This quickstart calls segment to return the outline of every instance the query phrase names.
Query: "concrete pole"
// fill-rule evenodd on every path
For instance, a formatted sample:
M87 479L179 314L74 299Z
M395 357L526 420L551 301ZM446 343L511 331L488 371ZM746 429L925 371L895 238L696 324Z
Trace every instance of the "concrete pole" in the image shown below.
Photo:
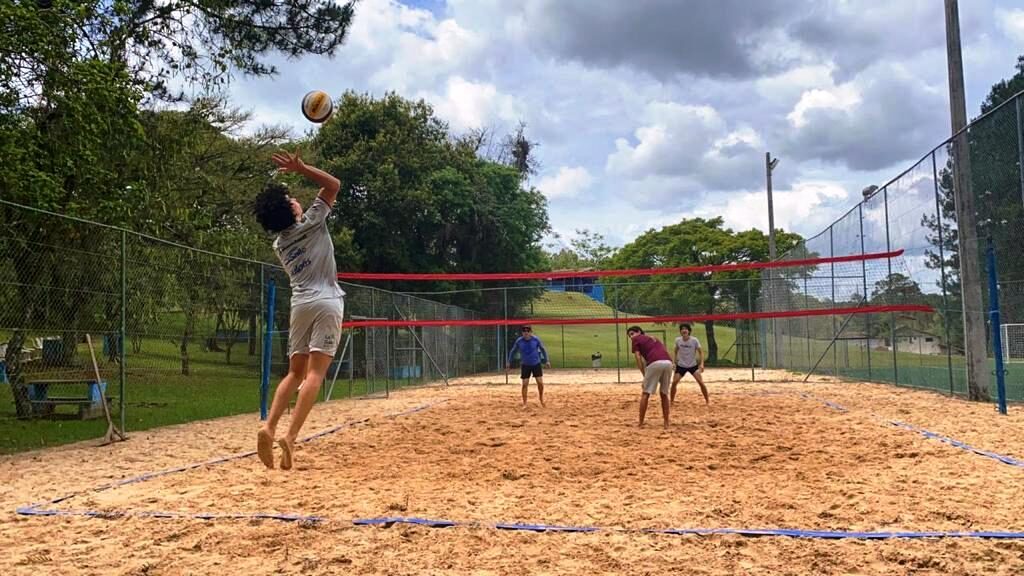
M985 320L975 202L971 184L971 172L969 146L966 131L960 132L967 124L967 120L958 10L958 0L945 0L945 13L952 134L958 134L953 143L954 160L954 191L959 237L959 253L966 364L969 397L974 400L990 400L988 391L989 377Z

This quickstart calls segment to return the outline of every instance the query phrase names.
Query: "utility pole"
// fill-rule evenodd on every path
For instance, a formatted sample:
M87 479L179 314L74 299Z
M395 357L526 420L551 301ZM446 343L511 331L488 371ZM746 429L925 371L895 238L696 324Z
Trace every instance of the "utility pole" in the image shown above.
M768 234L769 242L769 261L775 261L777 257L772 189L772 173L779 161L777 158L773 159L770 152L766 152L766 183L768 207L769 230ZM776 319L771 319L773 340L772 352L773 368L780 368L779 352L780 346L780 336ZM774 313L776 302L775 296L776 288L773 281L774 271L771 268L767 269L769 306Z
M980 257L975 204L971 183L971 172L969 148L966 131L962 131L967 122L959 21L957 0L945 0L945 16L952 134L958 134L953 142L954 164L954 193L959 241L959 254L967 377L970 400L989 401L988 385L989 381L985 318L980 265Z

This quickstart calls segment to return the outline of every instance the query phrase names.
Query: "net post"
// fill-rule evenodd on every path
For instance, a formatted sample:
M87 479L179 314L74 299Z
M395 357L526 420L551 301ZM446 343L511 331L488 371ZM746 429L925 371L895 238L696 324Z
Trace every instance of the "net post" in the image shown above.
M261 380L260 387L260 420L265 421L268 416L268 407L271 359L272 350L276 294L275 280L271 278L267 283L266 293L267 297L265 330Z
M126 434L126 404L125 400L126 384L126 353L127 349L126 340L127 286L126 280L127 276L127 231L122 228L121 233L120 257L121 261L120 296L120 322L118 350L120 356L119 371L119 409L120 429L122 434Z
M988 273L990 300L990 313L995 361L995 371L997 386L998 409L1000 414L1007 415L1007 408L1005 384L1005 377L1002 352L1000 307L999 302L998 275L996 256L991 231L987 239L987 247Z

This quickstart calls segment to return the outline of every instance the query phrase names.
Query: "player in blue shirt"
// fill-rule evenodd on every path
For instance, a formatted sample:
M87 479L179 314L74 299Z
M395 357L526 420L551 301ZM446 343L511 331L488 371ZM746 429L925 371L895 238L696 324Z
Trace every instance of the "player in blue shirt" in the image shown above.
M548 360L548 354L539 337L534 335L530 326L521 326L521 335L515 342L508 355L507 362L507 371L511 370L512 362L516 353L519 353L521 361L522 396L523 407L527 406L528 389L529 381L532 374L537 383L540 403L544 407L543 369L541 365L551 366Z

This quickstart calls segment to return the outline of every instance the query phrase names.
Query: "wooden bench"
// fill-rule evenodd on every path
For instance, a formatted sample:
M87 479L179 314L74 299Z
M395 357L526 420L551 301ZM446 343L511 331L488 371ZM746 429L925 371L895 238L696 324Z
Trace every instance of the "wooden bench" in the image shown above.
M106 386L105 381L99 383L94 379L50 379L48 380L37 380L26 382L33 413L35 417L51 417L57 406L66 405L77 406L79 419L92 419L105 417L102 402L106 401L109 407L112 399L105 396ZM51 396L49 392L51 386L83 387L84 395L66 396Z

